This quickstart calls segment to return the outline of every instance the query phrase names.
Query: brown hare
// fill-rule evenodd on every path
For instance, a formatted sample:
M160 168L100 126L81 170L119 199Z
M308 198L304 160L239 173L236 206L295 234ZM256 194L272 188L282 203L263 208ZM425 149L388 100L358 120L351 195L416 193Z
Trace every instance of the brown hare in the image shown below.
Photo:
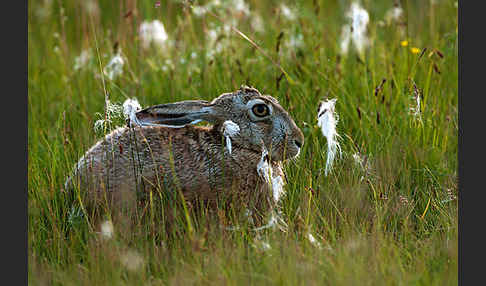
M181 192L187 202L201 200L212 204L222 198L235 198L245 208L253 209L256 213L263 213L275 204L279 197L272 193L272 185L267 176L262 174L261 165L265 163L271 174L281 182L284 177L281 162L299 155L304 140L303 134L290 116L274 97L262 94L255 88L242 86L238 91L221 95L210 102L201 100L190 100L152 106L136 112L132 119L136 123L129 127L118 128L90 148L77 164L73 175L66 183L66 187L74 185L87 192L89 200L107 199L116 204L135 201L138 195L154 190L165 192ZM227 122L233 123L239 130L226 133ZM192 126L201 121L209 122L213 126Z

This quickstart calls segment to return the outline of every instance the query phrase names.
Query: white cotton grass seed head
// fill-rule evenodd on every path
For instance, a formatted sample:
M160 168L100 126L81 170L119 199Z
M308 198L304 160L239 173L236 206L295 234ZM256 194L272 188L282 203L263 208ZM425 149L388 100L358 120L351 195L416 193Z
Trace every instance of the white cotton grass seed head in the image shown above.
M223 136L225 137L226 143L226 147L228 151L230 155L232 151L232 146L231 137L235 136L239 133L240 129L238 125L232 121L228 120L223 123L222 129L223 131Z
M348 13L348 17L352 19L352 37L353 43L357 49L358 53L362 54L364 52L364 48L369 45L369 41L366 35L367 25L369 21L369 17L368 12L357 3L353 3L351 6L351 10Z
M253 13L252 19L250 22L251 28L255 31L261 33L265 31L265 26L264 22L262 18L259 14L255 13Z
M413 98L413 102L410 108L410 114L415 118L413 119L421 120L421 99L420 94L416 94Z
M268 159L268 152L264 145L262 145L262 151L261 158L258 164L257 165L257 171L259 175L263 178L264 178L267 183L271 183L271 174L272 170L269 164Z
M414 118L415 119L421 121L421 93L414 81L412 79L413 89L413 95L412 97L413 101L410 108L409 107L410 113Z
M148 49L152 43L159 48L163 48L167 45L168 36L164 27L163 23L158 20L154 20L150 22L146 21L142 22L139 27L139 38L144 49Z
M117 117L121 117L121 116L123 109L121 105L117 103L111 103L111 101L110 100L106 100L105 105L105 110L104 114L98 113L94 114L97 116L102 119L100 119L95 121L94 126L94 130L97 132L102 130L106 127L113 122L111 118Z
M398 5L397 5L388 10L385 14L385 21L388 25L389 24L396 22L399 22L403 14L403 9Z
M76 71L83 69L89 62L91 58L91 54L89 50L83 50L80 54L80 55L75 58L74 60L74 64L73 68L75 72Z
M112 222L109 220L105 220L101 225L101 234L102 238L106 239L110 239L113 237L114 229Z
M280 11L283 17L288 20L291 21L295 20L296 18L296 14L293 10L283 3L280 6Z
M363 160L359 154L360 153L356 153L352 154L352 157L355 163L356 164L360 166L363 166Z
M123 67L125 62L123 58L120 53L117 53L117 54L113 56L109 63L107 64L103 70L104 74L111 80L115 79L123 73Z
M326 101L322 101L319 106L317 120L318 118L318 125L321 129L322 134L327 140L327 157L325 169L325 175L327 176L328 172L332 169L333 164L336 154L341 155L341 149L338 140L340 137L336 130L336 126L339 120L337 113L335 113L335 106L337 99L331 99Z
M321 248L321 244L310 232L307 234L307 238L311 244L318 248Z
M197 17L201 17L204 16L207 12L208 11L206 7L202 6L194 5L192 6L192 10L193 14Z
M236 13L237 13L244 15L249 15L250 13L249 7L247 3L243 0L234 0L229 3L230 9Z
M94 124L94 128L93 126L95 132L101 132L103 129L105 125L106 121L103 119L98 119L100 120L96 120Z
M142 109L137 99L133 98L135 99L127 99L123 104L123 112L125 119L130 119L129 124L130 126L141 125L138 120L135 113Z
M348 50L348 46L351 41L358 53L362 56L366 47L368 46L370 42L366 35L368 22L369 22L369 13L356 2L351 4L350 9L346 12L346 16L350 21L350 25L347 24L343 26L342 30L341 41L341 54L347 54Z
M121 117L123 110L122 104L121 106L120 103L113 103L109 100L108 99L105 103L106 113L108 113L109 117Z
M277 177L272 177L272 187L273 197L275 202L279 202L280 199L284 193L284 188L283 190L284 182L281 176L275 176Z
M264 225L253 229L255 231L260 231L266 229L278 227L282 232L287 232L288 228L288 226L281 216L280 212L278 213L273 212L267 224Z
M257 171L260 176L268 183L271 188L274 200L277 204L285 192L283 186L285 185L284 181L282 177L278 175L273 177L273 171L269 163L268 156L268 152L266 148L262 144L262 151L261 158L257 166Z
M100 11L99 4L98 6L98 1L92 0L86 0L80 2L83 9L88 15L94 16L98 16Z

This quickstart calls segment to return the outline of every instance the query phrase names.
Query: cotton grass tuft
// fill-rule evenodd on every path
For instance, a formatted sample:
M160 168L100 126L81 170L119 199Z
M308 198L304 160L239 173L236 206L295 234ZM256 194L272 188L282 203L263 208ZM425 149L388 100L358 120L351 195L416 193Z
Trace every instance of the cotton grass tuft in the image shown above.
M129 126L133 127L134 126L138 125L142 125L138 120L135 113L142 109L137 99L133 98L135 99L127 99L123 104L123 113L126 120L129 120Z
M336 154L341 155L341 148L338 140L340 137L336 130L336 126L339 119L337 113L335 113L335 106L337 99L330 99L332 100L322 101L320 104L318 111L318 125L321 129L322 134L327 140L327 157L325 169L325 175L327 176L329 172L332 168L333 164Z
M80 55L75 58L74 60L74 64L73 68L75 72L76 71L83 69L88 64L92 57L92 56L89 50L83 50L80 54Z
M385 13L385 20L387 24L390 24L394 22L399 22L403 14L403 9L398 5L393 7Z
M232 146L231 137L233 137L237 135L239 133L240 129L238 125L232 121L230 120L228 120L223 123L222 131L223 129L223 134L225 138L226 142L226 147L228 150L229 154L231 154L232 150Z
M112 222L109 220L105 221L101 224L101 234L102 238L106 239L110 239L113 237L114 229Z
M283 190L284 182L282 176L273 176L273 172L271 167L268 161L268 152L263 145L261 158L257 166L257 171L260 176L268 183L272 190L274 201L278 202L284 193L284 188Z
M342 28L341 41L340 46L342 55L347 55L348 49L350 42L353 44L360 56L363 56L364 50L370 43L367 37L366 33L367 29L367 25L369 21L369 16L368 12L357 3L352 3L350 8L346 14L346 17L350 20L351 24L345 24Z
M411 105L410 109L409 107L410 113L414 119L420 121L422 120L421 107L421 93L417 86L416 86L415 82L412 81L413 87L413 97L412 95L413 102Z
M123 58L120 53L119 51L110 61L107 66L103 69L104 74L111 80L115 79L123 73L123 67L125 62Z
M152 43L159 48L164 48L167 43L168 37L163 23L158 20L150 21L146 21L142 22L139 28L139 35L142 46L143 49L148 49Z
M264 179L271 189L274 201L277 208L273 211L271 216L267 224L263 226L256 228L255 230L260 230L277 226L281 231L285 232L287 228L287 225L280 215L279 202L285 193L284 186L285 184L283 178L279 175L273 177L273 171L271 166L269 163L268 152L262 143L262 151L261 158L257 166L257 171L260 176Z
M111 101L107 100L106 99L105 110L105 116L100 113L96 113L97 117L102 117L102 119L97 120L94 125L94 130L97 131L101 130L109 124L113 123L113 118L119 117L122 115L123 107L118 103L111 103Z
M311 244L320 249L322 246L320 242L309 232L307 235L307 238Z

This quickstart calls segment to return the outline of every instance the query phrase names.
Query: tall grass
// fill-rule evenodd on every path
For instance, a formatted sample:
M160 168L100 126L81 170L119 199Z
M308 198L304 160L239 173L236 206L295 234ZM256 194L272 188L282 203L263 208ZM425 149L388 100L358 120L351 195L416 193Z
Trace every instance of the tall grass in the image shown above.
M246 16L226 8L215 9L216 18L208 14L197 18L184 2L162 1L158 8L153 1L29 1L28 19L28 174L29 180L28 209L29 283L65 285L227 284L386 285L457 285L457 190L457 102L458 86L457 9L452 1L400 1L405 14L402 24L385 22L385 14L393 5L392 1L360 1L370 14L368 33L371 44L361 58L352 48L346 56L340 54L339 42L349 1L305 1L287 4L297 15L296 19L288 20L279 12L280 3L248 1L250 14ZM160 210L164 199L154 195L129 229L115 224L113 239L104 239L89 213L85 213L76 196L63 189L65 179L84 152L112 128L125 123L117 118L103 131L94 131L93 124L104 116L106 96L114 104L135 96L143 106L196 98L209 100L224 92L233 91L245 83L277 98L290 113L304 133L305 141L300 157L286 165L287 185L281 207L288 226L287 232L267 230L256 233L245 227L231 231L220 226L232 221L223 212L190 214L189 219L177 215L170 232L164 225L168 218ZM317 105L323 98L337 98L336 109L340 119L337 126L343 153L328 176L324 175L326 141L317 126ZM153 19L162 21L173 44L161 49L142 50L137 28L142 21ZM258 49L234 31L220 33L221 52L211 57L205 55L215 49L208 37L208 31L232 23L258 45ZM112 81L103 76L102 69L114 54L114 45L119 48L126 60L122 75ZM82 69L74 70L75 58L88 49L92 56ZM410 114L416 92L421 96L420 118ZM303 43L296 47L289 46L290 39L301 34ZM258 15L263 23L263 31L255 29ZM310 232L321 245L313 245L308 239ZM355 161L354 153L364 159L361 165ZM276 62L289 75L284 77ZM412 53L411 47L419 49L421 53Z

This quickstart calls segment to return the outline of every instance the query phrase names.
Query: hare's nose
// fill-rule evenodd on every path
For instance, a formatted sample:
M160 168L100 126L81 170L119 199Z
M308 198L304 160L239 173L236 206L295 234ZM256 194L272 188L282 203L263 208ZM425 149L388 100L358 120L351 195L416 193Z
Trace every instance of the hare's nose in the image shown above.
M295 145L299 148L301 148L302 144L302 142L297 139L295 140L294 141Z

